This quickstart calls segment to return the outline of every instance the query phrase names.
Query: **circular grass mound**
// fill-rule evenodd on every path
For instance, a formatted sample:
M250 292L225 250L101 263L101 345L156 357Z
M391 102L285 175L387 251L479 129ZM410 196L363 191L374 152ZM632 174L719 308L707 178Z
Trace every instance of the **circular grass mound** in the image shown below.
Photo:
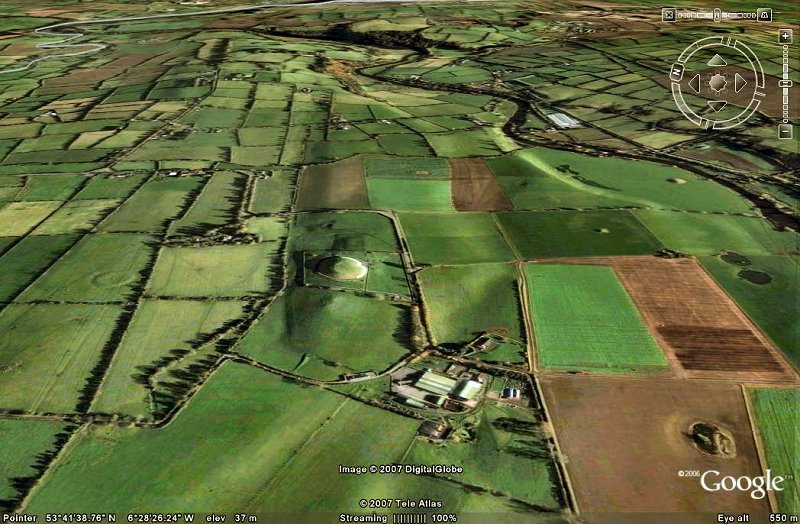
M317 263L314 269L315 272L332 279L345 281L362 279L367 275L368 267L366 263L357 259L346 256L333 255L320 259Z

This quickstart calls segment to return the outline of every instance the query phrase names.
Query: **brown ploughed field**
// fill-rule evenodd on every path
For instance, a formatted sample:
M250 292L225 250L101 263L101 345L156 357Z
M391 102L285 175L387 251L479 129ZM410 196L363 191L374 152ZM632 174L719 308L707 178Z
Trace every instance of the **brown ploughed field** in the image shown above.
M736 304L702 268L693 258L670 259L648 256L625 257L604 257L561 260L573 263L606 265L613 267L663 351L671 362L679 376L690 378L703 378L749 382L785 383L798 380L797 374L779 351L755 326Z
M369 209L362 164L359 155L329 164L309 166L301 173L299 182L297 210L325 209Z
M455 208L459 211L492 211L513 210L513 205L503 189L485 163L483 159L475 158L454 158L449 160L452 177L452 197Z
M719 481L725 476L758 476L762 474L741 387L735 384L667 379L646 379L558 375L540 377L545 397L581 515L589 522L621 522L619 518L602 513L738 512L763 513L769 511L768 498L754 500L747 491L708 492L703 489L697 476L679 475L681 471L719 471ZM691 426L699 422L712 424L726 431L733 440L735 451L728 456L710 454L699 449L689 436ZM672 522L695 522L684 515L676 516ZM706 515L699 521L712 522L716 516ZM640 522L649 522L647 515L640 515Z

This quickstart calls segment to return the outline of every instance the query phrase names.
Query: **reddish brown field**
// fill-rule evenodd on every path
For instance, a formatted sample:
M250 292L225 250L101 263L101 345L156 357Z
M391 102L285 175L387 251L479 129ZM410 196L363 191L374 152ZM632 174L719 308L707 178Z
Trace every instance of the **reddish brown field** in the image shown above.
M750 382L776 382L797 381L798 377L783 356L694 259L666 259L657 257L641 256L637 257L609 257L570 259L570 263L609 265L614 268L652 333L680 376L692 378L709 378Z
M482 159L474 158L455 158L449 160L452 177L452 192L455 208L459 211L490 211L513 210L513 205L506 194Z
M324 209L369 209L363 173L363 169L360 157L356 156L330 164L309 166L300 175L297 206L297 210Z
M615 521L602 518L592 519L592 513L631 512L763 512L769 511L768 499L754 500L745 492L705 492L696 477L678 476L681 470L717 470L723 476L758 476L762 474L742 391L738 385L669 379L637 379L562 375L541 377L541 381L554 429L562 451L580 512L591 521ZM735 441L736 456L724 458L701 452L686 435L695 422L710 422L728 430ZM671 522L691 522L677 517Z

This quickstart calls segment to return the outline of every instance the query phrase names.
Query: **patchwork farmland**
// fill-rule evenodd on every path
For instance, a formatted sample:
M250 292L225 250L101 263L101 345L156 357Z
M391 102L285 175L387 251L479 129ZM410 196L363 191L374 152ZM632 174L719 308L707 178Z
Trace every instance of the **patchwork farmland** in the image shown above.
M361 498L427 500L440 504L417 509L466 521L482 513L540 523L591 521L600 512L797 511L797 482L781 494L756 501L739 492L712 496L676 474L681 468L715 468L732 475L791 470L798 385L797 294L798 218L792 208L792 151L769 141L771 106L731 141L688 128L659 77L680 37L652 22L648 7L566 1L563 13L540 1L295 4L227 12L236 2L65 1L50 5L10 0L0 7L0 476L0 512L173 512L322 515L386 516L406 510L353 507ZM71 20L76 43L102 47L74 56L35 46L51 39L31 29ZM352 474L341 469L375 463L421 469L422 473ZM762 53L768 75L782 67L773 45ZM762 48L775 39L760 30L750 32ZM428 472L437 463L464 469ZM646 477L666 488L647 491ZM568 15L589 12L591 24ZM562 129L563 116L579 125Z

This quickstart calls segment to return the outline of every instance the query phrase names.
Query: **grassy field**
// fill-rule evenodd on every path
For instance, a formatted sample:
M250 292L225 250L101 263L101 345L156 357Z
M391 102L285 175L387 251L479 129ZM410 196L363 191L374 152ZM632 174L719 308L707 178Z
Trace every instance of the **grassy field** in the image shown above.
M257 179L254 184L253 192L249 204L249 211L256 213L276 213L286 209L291 198L292 192L291 186L294 175L290 170L281 170L273 172L273 177L266 179Z
M0 257L0 302L10 301L20 291L26 287L43 271L54 262L78 240L78 235L55 235L53 236L29 236L22 239Z
M451 195L450 180L432 180L398 179L372 177L367 179L367 183L370 205L375 209L406 211L427 211L431 212L454 211Z
M398 254L388 254L378 253L376 254L369 254L367 258L369 262L369 272L367 276L366 289L370 291L408 296L410 295L406 273L402 259Z
M343 464L386 464L399 463L413 440L419 422L414 419L401 417L391 412L364 405L354 401L345 401L333 417L315 437L302 448L301 452L288 461L287 465L277 476L273 477L256 506L260 511L310 512L337 511L347 501L386 495L398 489L390 479L382 480L380 475L354 476L345 476L338 474L338 465ZM301 489L311 490L317 495L299 501L294 495Z
M800 483L796 473L800 464L800 413L796 410L800 402L800 389L750 389L750 394L755 414L756 421L766 453L767 466L774 471L773 475L792 476L782 483L783 491L776 493L780 511L796 515L800 510Z
M444 159L434 158L404 158L367 156L363 159L364 173L369 178L391 178L428 180L433 179L450 179L449 165Z
M416 441L405 459L406 464L456 464L464 468L464 474L452 476L461 482L495 490L513 498L541 507L555 510L560 507L550 469L550 457L545 445L542 430L529 411L486 404L481 415L474 442L434 444L421 440Z
M655 253L660 247L657 241L639 221L634 215L627 211L559 211L557 212L538 212L498 213L496 216L522 257L527 259L538 258L570 256L642 255Z
M123 231L150 232L161 232L165 230L167 222L171 219L177 218L189 200L191 193L198 189L204 180L199 177L176 178L151 179L138 189L136 193L120 207L100 224L100 230L112 232Z
M321 213L299 215L290 232L290 249L297 251L362 251L375 252L384 251L397 252L399 248L392 221L387 217L374 213L344 212L346 213Z
M67 175L63 175L49 176L43 175L41 176L32 176L28 178L25 189L19 194L18 199L24 201L65 200L86 180L83 176Z
M428 319L436 343L452 343L468 341L481 331L497 331L510 338L521 341L525 339L517 290L517 270L512 264L484 264L479 266L433 267L418 273Z
M10 511L13 506L12 501L16 500L20 494L13 480L36 476L38 472L35 468L39 455L50 451L54 442L56 435L66 427L66 423L61 422L30 420L5 420L0 420L0 480L0 511Z
M795 253L800 239L797 233L775 231L766 219L751 217L679 213L655 210L640 210L633 213L659 240L666 247L694 255L712 255L724 250L734 251L746 255L761 255Z
M501 158L488 160L489 165L512 196L517 207L524 209L545 209L557 207L577 207L630 205L641 207L703 211L747 212L752 208L746 200L733 191L713 182L678 168L653 163L615 158L601 158L564 151L538 148L526 150ZM518 195L513 189L522 190Z
M620 206L630 204L620 195L616 195L565 176L540 160L532 151L526 150L497 158L487 159L487 163L513 202L516 208L522 210L546 210L564 207L581 208Z
M185 215L173 223L170 232L178 232L184 234L192 234L198 231L202 231L211 227L223 225L229 223L235 219L238 205L238 194L245 183L245 177L239 173L224 171L216 171L204 186L200 195L194 202Z
M66 203L33 231L33 235L51 235L87 232L120 203L120 199L87 199L70 201Z
M295 385L253 368L228 363L215 374L181 414L167 427L160 429L128 429L106 426L83 429L45 486L36 492L27 509L32 512L61 508L65 511L132 511L147 507L149 511L206 511L231 512L244 510L255 495L253 486L262 486L278 472L283 461L316 430L342 401L341 397L317 389Z
M726 262L718 257L699 257L700 262L705 268L759 327L766 333L796 366L800 368L800 325L797 321L798 307L797 299L798 277L800 262L797 256L758 256L747 256L750 263L746 266L734 265ZM768 284L756 284L738 276L739 272L745 268L765 273L772 279Z
M254 244L201 247L166 247L161 250L146 291L152 295L191 297L235 297L262 293L268 289L268 273L273 261L275 247L267 242Z
M368 458L379 463L399 461L412 441L418 422L360 404L320 389L288 383L260 370L226 363L169 426L157 430L127 429L106 426L83 429L45 485L36 491L26 508L30 512L43 512L56 506L64 511L136 511L145 506L149 511L192 512L337 511L355 498L431 498L444 501L446 511L511 511L512 507L507 499L466 491L445 481L408 475L388 476L380 475L342 476L337 473L339 464L359 464ZM297 486L313 486L319 495L314 497L297 497ZM130 471L133 460L141 465ZM539 523L536 513L528 516ZM144 454L151 460L139 461Z
M534 149L487 161L519 209L539 209L631 206L704 211L748 211L748 203L730 190L682 170L657 164L609 158L598 158L561 151Z
M146 235L130 234L99 234L86 236L55 264L20 295L19 299L23 301L46 300L92 302L120 301L129 297L141 279L140 273L145 267L153 254L152 238Z
M101 305L24 304L6 306L0 315L0 331L7 334L0 341L0 368L6 371L0 375L0 407L22 409L41 412L70 412L75 409L81 392L104 347L108 342L121 308L117 306Z
M0 236L21 236L26 234L61 206L61 202L13 202L9 203L0 209Z
M505 241L492 216L487 213L439 214L410 213L402 213L399 219L406 235L414 261L419 264L462 264L509 261L515 258L514 253Z
M544 368L622 372L655 369L668 365L666 359L648 331L634 305L611 268L598 266L554 265L528 264L524 269L528 282L529 300L539 362Z
M407 310L382 300L361 297L346 293L307 288L294 288L278 299L235 348L239 351L265 363L300 374L325 379L335 379L345 371L383 370L409 352L406 331L402 324L407 320ZM325 367L311 367L309 360L324 363Z
M175 357L175 350L193 351L194 341L221 328L224 323L237 318L242 314L243 303L238 301L205 302L184 300L147 300L140 305L115 355L99 396L92 409L106 413L122 413L145 418L150 414L147 390L133 377L144 375L142 368L148 367L154 370L157 361L164 358ZM170 322L161 322L162 318L171 318Z

